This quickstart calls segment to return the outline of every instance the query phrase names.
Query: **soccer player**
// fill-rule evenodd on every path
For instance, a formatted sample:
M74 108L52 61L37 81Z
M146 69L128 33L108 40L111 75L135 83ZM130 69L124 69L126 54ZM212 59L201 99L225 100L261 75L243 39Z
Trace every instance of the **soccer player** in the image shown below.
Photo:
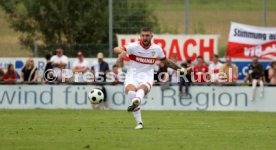
M166 58L164 53L161 47L156 44L150 42L153 36L151 29L152 28L146 27L141 29L140 34L140 41L131 43L123 47L114 47L114 53L119 54L117 62L122 63L128 54L130 60L124 84L125 88L124 89L128 97L129 101L129 106L127 109L128 112L133 112L133 114L137 124L135 129L143 129L144 127L143 122L141 116L141 110L139 106L143 100L144 96L148 94L153 84L154 76L154 71L153 66L156 60L160 60L161 61L171 68L186 73L188 69L183 69L185 68L180 67Z

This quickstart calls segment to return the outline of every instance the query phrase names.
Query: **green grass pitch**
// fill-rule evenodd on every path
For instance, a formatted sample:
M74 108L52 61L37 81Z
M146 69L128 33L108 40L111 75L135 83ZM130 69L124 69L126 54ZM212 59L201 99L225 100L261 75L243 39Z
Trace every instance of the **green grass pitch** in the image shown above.
M100 149L106 150L111 149L126 149L124 150L136 149L151 150L156 149L160 150L177 149L187 149L218 150L216 149L231 150L252 150L257 149L272 150L276 150L276 113L242 112L216 112L194 111L143 111L142 113L145 125L145 129L141 130L134 130L134 120L131 113L124 111L113 111L69 110L0 110L0 150L19 149L32 150L49 149L68 150L85 149L89 149L93 150Z

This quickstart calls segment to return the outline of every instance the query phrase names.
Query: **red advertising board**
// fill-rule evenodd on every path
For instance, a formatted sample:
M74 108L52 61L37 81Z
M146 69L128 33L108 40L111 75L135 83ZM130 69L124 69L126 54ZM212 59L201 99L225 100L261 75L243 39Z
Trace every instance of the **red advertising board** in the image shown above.
M195 58L200 55L203 56L206 61L210 61L212 59L213 55L217 53L218 47L218 35L182 35L162 34L156 34L158 35L154 35L153 42L160 45L166 53L166 56L169 58L174 55L176 55L179 61L184 61L189 59L193 61L193 60L197 59ZM118 34L117 37L119 46L123 46L128 43L138 41L139 39L139 35L128 35Z

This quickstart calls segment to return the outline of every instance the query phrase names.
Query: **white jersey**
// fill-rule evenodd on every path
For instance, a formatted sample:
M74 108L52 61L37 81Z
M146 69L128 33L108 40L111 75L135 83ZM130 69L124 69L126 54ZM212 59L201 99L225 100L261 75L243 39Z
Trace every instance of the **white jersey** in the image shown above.
M125 85L130 84L137 86L141 84L145 84L145 83L151 86L152 86L154 77L154 68L153 68L156 61L157 60L162 59L160 60L165 59L165 55L162 49L159 45L152 43L147 47L145 47L140 43L142 42L136 42L126 45L124 48L130 59L126 77L125 84Z
M129 44L124 47L130 59L129 66L128 70L135 70L138 72L152 72L153 74L153 66L158 59L164 59L165 57L165 55L162 49L159 45L153 43L148 46L149 47L145 47L139 42L135 42Z
M83 60L81 63L79 60L76 60L73 64L73 68L79 69L84 68L86 68L86 72L81 73L81 74L79 73L76 78L74 75L74 81L77 82L81 82L86 81L82 78L84 77L86 77L82 75L89 71L89 62L87 60Z
M211 79L214 79L214 81L218 81L219 77L219 71L222 65L219 61L218 63L214 64L215 63L211 63L208 68L209 68L209 72L211 76Z
M60 57L57 56L57 55L53 55L55 56L52 56L50 61L53 63L60 63L61 62L65 64L68 64L68 57L64 55L63 55Z
M88 71L89 67L89 62L87 60L83 60L81 63L79 60L76 60L73 64L73 68L78 68L76 69L85 68L83 67L87 68Z
M68 65L68 63L69 61L67 56L63 55L60 57L59 57L56 55L55 55L51 57L50 61L53 63L60 63L61 62L67 65ZM54 67L54 70L58 77L59 76L60 78L62 70L60 68L56 67Z

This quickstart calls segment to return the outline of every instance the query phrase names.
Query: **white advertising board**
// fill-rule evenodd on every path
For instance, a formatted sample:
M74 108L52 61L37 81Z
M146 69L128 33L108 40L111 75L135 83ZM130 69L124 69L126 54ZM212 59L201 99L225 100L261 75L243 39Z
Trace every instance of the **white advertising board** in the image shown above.
M190 89L190 98L182 98L178 97L178 86L172 86L165 90L161 90L160 86L154 86L150 92L143 101L142 105L142 109L149 110L196 110L219 111L263 111L276 112L276 104L275 95L276 87L265 87L265 94L263 98L257 97L255 101L250 101L250 97L252 93L252 87L230 86L192 86ZM49 109L90 109L91 107L87 99L87 92L96 87L89 85L0 85L0 109L32 109L36 108ZM111 109L120 110L125 110L128 104L127 99L123 92L123 86L121 85L112 86L107 84L106 89L108 102ZM259 96L259 93L255 94Z

